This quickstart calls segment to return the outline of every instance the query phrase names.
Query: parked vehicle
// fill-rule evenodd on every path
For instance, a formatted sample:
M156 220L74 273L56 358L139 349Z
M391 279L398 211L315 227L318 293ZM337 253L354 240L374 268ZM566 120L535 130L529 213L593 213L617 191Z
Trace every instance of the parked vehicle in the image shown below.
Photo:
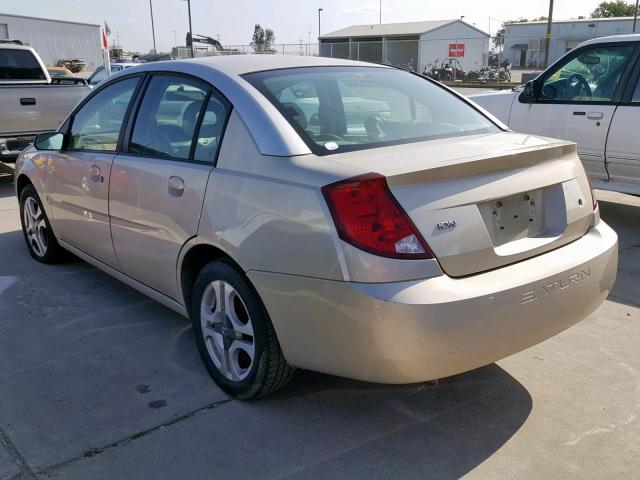
M72 73L79 73L86 70L87 64L86 60L80 59L61 59L57 62L57 66L69 69Z
M51 78L62 78L66 77L74 78L75 76L70 70L64 67L50 66L46 67L48 73Z
M462 97L438 83L393 67L328 58L257 55L222 57L151 64L118 73L101 84L72 113L57 132L42 135L17 161L15 179L25 240L32 258L44 263L60 261L66 249L192 320L197 347L212 378L229 394L246 399L264 395L284 385L298 367L373 382L408 383L444 377L487 364L544 340L581 320L599 306L611 290L617 270L617 235L602 221L574 143L509 132ZM345 97L369 106L388 104L366 118L346 115ZM314 91L320 128L310 130L306 104Z
M104 66L99 66L89 78L89 85L95 86L108 77L108 72ZM116 73L128 68L140 65L140 63L128 62L110 63L111 74Z
M446 59L438 66L439 61L437 58L434 64L428 64L423 71L423 75L435 80L444 81L463 80L465 77L465 73L461 66L460 61L456 58L451 57Z
M0 161L14 161L19 152L31 143L35 135L42 132L55 130L73 107L90 89L83 79L51 78L45 66L33 48L23 45L18 41L6 42L0 42L0 117Z
M640 34L599 38L587 41L579 45L557 61L535 79L511 91L474 95L469 98L489 111L516 131L563 138L578 143L578 152L596 188L640 195L640 136L637 131L640 120Z

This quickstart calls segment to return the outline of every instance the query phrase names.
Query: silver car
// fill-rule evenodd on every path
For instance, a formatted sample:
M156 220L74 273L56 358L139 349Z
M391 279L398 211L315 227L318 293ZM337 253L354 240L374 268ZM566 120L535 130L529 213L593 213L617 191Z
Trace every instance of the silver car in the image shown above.
M56 133L44 134L18 158L15 181L26 243L33 258L46 264L61 261L69 251L192 320L197 347L212 378L229 394L245 399L266 395L285 384L298 367L378 383L410 383L445 377L488 364L544 340L586 317L604 301L614 283L617 265L617 235L600 219L598 207L573 143L511 132L499 121L445 87L416 75L389 67L343 60L263 55L220 57L144 65L109 77L74 110Z

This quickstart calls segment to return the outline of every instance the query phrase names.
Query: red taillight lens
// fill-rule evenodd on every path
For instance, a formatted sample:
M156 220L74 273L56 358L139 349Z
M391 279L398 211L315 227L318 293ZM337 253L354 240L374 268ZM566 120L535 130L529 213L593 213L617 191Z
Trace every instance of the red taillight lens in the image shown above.
M361 249L380 256L404 259L420 259L433 258L433 255L426 243L410 219L390 192L385 177L374 173L370 173L323 186L322 191L333 218L339 237L343 240Z

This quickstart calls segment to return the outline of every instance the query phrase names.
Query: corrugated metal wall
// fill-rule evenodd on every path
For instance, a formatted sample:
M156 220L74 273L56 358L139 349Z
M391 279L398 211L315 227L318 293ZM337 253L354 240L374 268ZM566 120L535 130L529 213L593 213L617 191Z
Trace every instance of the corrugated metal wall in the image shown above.
M8 38L21 40L22 42L31 46L36 50L47 65L55 65L60 58L75 58L87 60L89 70L93 70L102 64L101 49L100 27L96 25L79 24L50 20L38 19L0 14L0 25L7 24Z

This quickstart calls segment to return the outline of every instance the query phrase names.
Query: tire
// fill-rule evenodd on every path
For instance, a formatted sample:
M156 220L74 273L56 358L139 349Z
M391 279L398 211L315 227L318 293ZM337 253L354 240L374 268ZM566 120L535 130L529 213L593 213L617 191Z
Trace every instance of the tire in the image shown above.
M23 234L30 254L32 258L42 263L49 264L54 264L63 262L68 258L66 253L58 243L40 199L33 185L28 185L24 187L19 196L20 216Z
M218 386L234 398L246 400L262 397L279 389L289 382L296 370L288 365L283 355L274 329L264 305L253 287L242 273L229 261L217 260L208 264L200 271L194 286L190 314L197 346L201 357L210 375ZM226 302L219 302L218 297L224 298Z

